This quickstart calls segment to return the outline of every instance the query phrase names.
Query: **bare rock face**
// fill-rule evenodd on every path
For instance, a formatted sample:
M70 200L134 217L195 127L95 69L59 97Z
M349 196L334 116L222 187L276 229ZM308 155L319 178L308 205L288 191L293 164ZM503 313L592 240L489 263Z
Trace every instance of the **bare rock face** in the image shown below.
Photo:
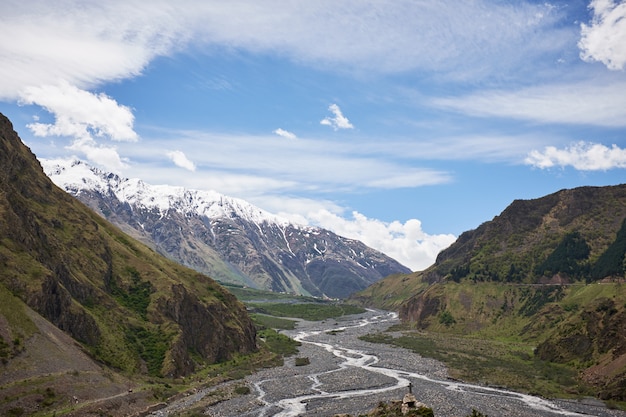
M227 197L211 191L199 191L166 186L152 186L136 179L125 179L110 173L105 173L80 161L43 161L47 175L60 186L125 231L171 259L221 281L240 284L273 291L337 298L344 298L391 274L411 271L389 257L357 241L341 237L325 229L294 224L255 207L244 201Z
M229 359L233 352L246 354L256 347L255 328L242 311L242 317L232 317L225 304L217 303L210 305L201 302L194 294L190 292L181 284L171 286L171 297L163 298L158 302L160 311L179 325L181 330L180 335L177 339L175 351L172 356L172 363L175 364L169 372L173 376L185 375L191 373L193 369L190 352L198 353L211 362L217 362ZM224 322L224 318L229 316L236 322L229 325ZM237 303L233 296L230 302Z

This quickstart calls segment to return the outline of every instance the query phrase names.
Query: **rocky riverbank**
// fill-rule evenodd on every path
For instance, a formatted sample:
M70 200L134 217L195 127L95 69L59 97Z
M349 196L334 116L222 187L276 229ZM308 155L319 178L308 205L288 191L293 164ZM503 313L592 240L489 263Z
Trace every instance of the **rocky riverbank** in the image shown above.
M409 383L417 399L433 409L436 417L464 417L476 409L490 416L511 417L542 416L577 416L626 417L626 412L607 409L597 402L551 401L506 391L460 383L449 379L445 367L440 363L393 346L367 343L357 338L362 335L387 329L396 319L379 312L368 312L342 321L300 322L296 330L289 332L290 336L301 339L303 343L296 357L286 358L284 366L264 370L232 384L249 387L249 393L218 401L202 408L202 413L215 417L246 416L331 416L344 413L354 415L366 414L382 401L400 400L408 391ZM198 393L196 398L186 398L184 403L175 403L151 415L161 417L180 413L182 409L190 408L207 397L208 393ZM309 365L298 366L296 358L308 358Z

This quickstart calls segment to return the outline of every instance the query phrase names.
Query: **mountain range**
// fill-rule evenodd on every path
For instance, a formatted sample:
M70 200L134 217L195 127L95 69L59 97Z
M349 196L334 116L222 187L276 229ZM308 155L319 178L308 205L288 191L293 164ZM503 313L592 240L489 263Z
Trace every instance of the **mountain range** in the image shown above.
M600 187L583 187L560 191L537 199L513 201L500 215L463 234L448 248L440 252L434 265L423 271L386 277L353 297L364 304L399 311L401 318L412 327L422 330L474 337L518 340L535 345L535 358L573 367L580 372L580 380L593 387L594 394L604 399L626 402L626 185Z
M257 351L256 330L243 304L211 278L167 259L124 233L55 185L44 173L34 154L23 144L7 118L0 114L0 384L2 395L0 415L28 415L48 405L73 398L116 396L127 392L126 377L130 383L136 376L182 378L205 366ZM136 393L133 401L148 393Z
M391 274L411 272L410 270L391 258L367 246L360 241L344 238L322 228L299 225L271 214L243 200L226 196L213 191L201 191L166 185L150 185L138 179L122 178L115 174L103 171L77 160L41 160L45 172L55 183L127 233L175 261L226 283L234 283L274 291L333 298L344 298Z

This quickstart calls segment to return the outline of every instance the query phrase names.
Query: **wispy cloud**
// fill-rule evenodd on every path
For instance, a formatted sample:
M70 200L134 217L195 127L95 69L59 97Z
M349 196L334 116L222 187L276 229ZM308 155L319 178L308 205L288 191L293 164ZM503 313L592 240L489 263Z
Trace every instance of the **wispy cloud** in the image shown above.
M612 0L592 0L589 6L593 14L592 20L589 26L585 23L581 24L581 38L578 45L581 50L580 56L584 60L589 62L598 61L602 63L612 70L623 70L626 63L626 2L622 1L618 3Z
M180 149L194 149L194 162L208 168L215 174L203 176L205 183L218 182L226 178L232 178L237 181L236 188L239 192L256 193L263 191L271 192L278 183L284 191L297 192L303 190L323 192L350 191L361 189L395 189L447 183L452 180L451 174L445 171L422 166L424 155L417 155L410 142L394 144L386 143L387 149L382 153L380 141L371 139L352 143L315 137L311 138L301 137L296 140L286 140L281 136L270 134L264 136L252 135L230 135L221 133L174 130L170 132L160 131L158 138L145 138L151 142L150 150L140 144L124 144L124 152L133 160L159 158L159 149L168 149L174 137ZM265 185L273 188L261 188L259 182L262 177ZM168 173L162 171L165 177L159 181L167 180ZM217 190L227 193L225 186ZM149 174L153 178L158 172Z
M193 172L196 171L196 166L192 161L188 159L184 152L178 150L170 151L165 154L172 160L172 162L177 166Z
M293 133L289 131L280 128L277 129L272 132L279 136L289 139L295 139L297 138L296 134Z
M174 53L191 45L233 48L259 53L275 53L297 61L345 69L395 73L416 70L434 71L440 74L462 72L485 77L529 60L537 54L560 51L570 38L554 27L562 16L557 8L544 4L490 2L485 0L462 2L447 0L430 3L405 0L383 0L365 5L359 0L348 0L339 5L330 0L320 0L303 5L275 0L261 3L239 0L229 2L182 0L175 3L156 0L148 7L140 0L111 0L104 2L65 1L61 3L40 1L36 3L11 0L3 10L3 23L0 27L0 99L16 98L20 90L27 86L57 83L60 78L81 88L92 88L104 82L137 76L155 57Z
M583 142L581 141L563 149L559 149L553 146L548 146L542 151L535 150L529 153L524 163L543 169L551 168L556 166L563 167L570 166L578 170L585 171L589 171L608 170L618 168L626 168L626 149L623 149L614 144L610 147L596 143Z
M432 100L432 104L437 107L453 110L473 116L484 117L501 117L533 121L543 123L584 124L611 127L621 127L626 126L626 82L607 83L587 82L586 83L545 85L510 91L486 91L459 97L436 98Z
M337 104L331 104L328 109L334 116L329 116L321 120L319 124L330 126L336 131L340 129L353 129L354 127L348 119L348 118L344 116L341 110Z

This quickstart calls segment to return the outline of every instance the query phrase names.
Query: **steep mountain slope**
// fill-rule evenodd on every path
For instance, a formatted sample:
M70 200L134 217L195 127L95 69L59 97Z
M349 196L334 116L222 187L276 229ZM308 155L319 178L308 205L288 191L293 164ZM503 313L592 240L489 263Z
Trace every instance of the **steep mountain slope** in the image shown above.
M492 337L517 338L537 344L536 355L541 359L568 364L584 370L580 377L595 386L600 397L626 401L626 287L623 282L626 272L626 185L607 187L584 187L561 191L535 200L515 201L498 216L475 229L462 234L454 244L440 253L435 264L426 270L408 275L389 276L354 297L363 303L399 311L402 319L420 329Z
M0 311L0 353L4 367L3 376L13 375L19 383L21 373L8 372L30 352L24 350L37 338L71 349L41 323L41 316L73 338L72 342L92 358L127 375L145 374L175 377L189 374L199 365L228 359L235 354L256 351L255 329L242 304L210 278L166 259L121 232L76 199L55 186L44 173L36 158L22 143L6 117L0 114L0 295L4 304ZM51 360L58 358L51 349Z
M42 164L47 174L57 184L125 231L171 259L225 282L241 283L250 286L275 291L336 298L343 298L393 273L407 273L411 271L389 257L368 247L361 242L344 238L324 229L297 225L266 212L242 200L231 198L212 191L199 191L164 185L154 186L137 179L124 179L114 174L103 172L80 161L43 160Z

